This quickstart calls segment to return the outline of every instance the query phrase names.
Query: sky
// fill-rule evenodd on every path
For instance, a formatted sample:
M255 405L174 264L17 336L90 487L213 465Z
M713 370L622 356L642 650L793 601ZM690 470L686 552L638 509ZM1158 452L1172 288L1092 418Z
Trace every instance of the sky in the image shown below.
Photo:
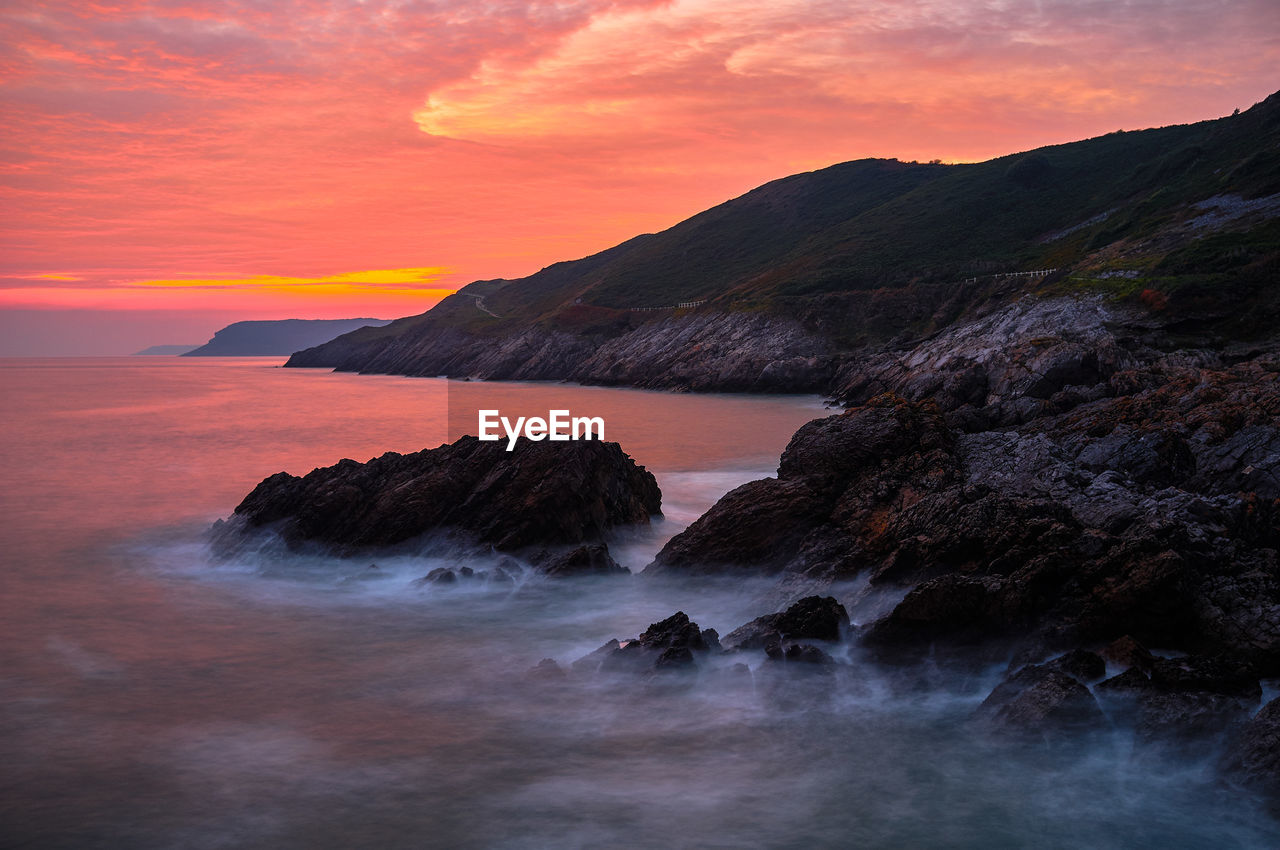
M549 264L594 253L642 232L657 231L774 178L866 156L967 162L1114 131L1197 121L1247 108L1280 87L1280 8L1274 0L478 0L82 0L42 3L8 0L0 15L0 354L116 354L155 344L200 343L234 319L410 316L474 279L525 276Z

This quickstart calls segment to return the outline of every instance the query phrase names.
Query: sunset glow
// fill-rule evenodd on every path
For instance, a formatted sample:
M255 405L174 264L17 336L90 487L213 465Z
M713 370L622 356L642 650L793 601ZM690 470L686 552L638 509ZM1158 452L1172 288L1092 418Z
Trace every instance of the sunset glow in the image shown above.
M1117 3L1033 2L734 0L592 0L512 2L240 2L224 4L125 0L111 3L19 2L0 11L4 122L0 307L265 310L303 316L340 304L347 315L417 313L471 279L520 276L666 226L778 176L866 156L966 161L1112 131L1199 120L1250 106L1276 88L1280 29L1270 0ZM420 278L389 278L359 269L429 270Z

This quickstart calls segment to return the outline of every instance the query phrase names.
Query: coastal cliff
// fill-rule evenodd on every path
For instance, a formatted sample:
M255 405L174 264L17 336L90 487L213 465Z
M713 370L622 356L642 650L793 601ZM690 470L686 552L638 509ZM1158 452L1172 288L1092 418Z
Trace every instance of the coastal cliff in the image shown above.
M473 282L424 314L357 331L293 354L287 365L375 373L515 380L568 380L593 384L714 391L857 393L851 383L862 362L895 357L923 342L1029 296L1097 295L1124 310L1135 327L1144 326L1157 347L1207 348L1266 337L1280 324L1280 294L1274 284L1280 264L1280 94L1242 113L1202 123L1103 136L973 164L951 165L862 160L777 180L656 234L642 235L591 257L552 265L524 279Z

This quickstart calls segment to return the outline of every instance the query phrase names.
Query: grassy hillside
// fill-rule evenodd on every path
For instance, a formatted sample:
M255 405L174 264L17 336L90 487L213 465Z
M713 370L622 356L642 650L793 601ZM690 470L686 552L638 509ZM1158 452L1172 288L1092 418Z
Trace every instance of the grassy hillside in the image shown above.
M555 264L523 280L476 282L427 313L346 340L371 349L389 339L450 327L475 336L505 335L532 325L608 338L661 314L631 312L631 308L670 306L684 301L709 300L711 309L768 311L792 315L842 345L881 340L902 332L928 332L940 319L963 313L965 299L1008 296L1011 288L993 275L1023 270L1059 268L1053 279L1018 283L1017 288L1097 289L1162 310L1232 324L1234 334L1258 333L1280 313L1276 284L1279 261L1280 105L1279 93L1241 114L1189 125L1117 133L972 164L946 165L863 159L774 181L657 234L642 235L589 258Z

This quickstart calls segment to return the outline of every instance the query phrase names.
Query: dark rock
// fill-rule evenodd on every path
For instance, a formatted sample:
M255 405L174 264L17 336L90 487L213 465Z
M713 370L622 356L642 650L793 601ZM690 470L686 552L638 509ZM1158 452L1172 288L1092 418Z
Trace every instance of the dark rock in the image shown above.
M846 610L835 598L812 596L798 601L785 611L761 616L725 635L724 641L728 646L741 649L761 649L775 637L780 640L812 640L839 641L849 626L849 618Z
M850 525L872 532L881 501L891 502L901 496L900 480L915 476L945 475L954 465L944 452L951 438L936 411L901 403L901 399L885 398L867 407L808 423L795 434L782 457L777 478L751 482L729 493L698 520L666 544L645 572L699 573L733 571L777 572L802 566L805 571L813 571L812 554L816 551L838 553L838 562L826 566L847 572L863 548L881 549L888 539L868 539L860 546L847 535ZM852 478L876 497L873 505L860 506L840 501ZM835 547L821 545L835 538Z
M248 531L269 526L292 549L314 543L344 553L402 543L434 530L461 531L469 540L507 550L532 546L599 541L612 527L645 523L660 510L660 493L652 474L634 463L617 444L597 441L560 442L519 440L509 453L504 443L465 437L451 444L405 456L391 452L362 464L348 459L300 478L281 472L262 481L236 509L232 521L215 526L215 546L221 551L234 550Z
M1154 689L1138 695L1135 728L1140 742L1151 744L1173 744L1185 755L1198 755L1200 750L1207 752L1215 746L1218 738L1232 726L1244 720L1256 703L1247 701L1235 696L1200 691L1170 692Z
M1118 426L1107 436L1088 443L1076 459L1082 467L1095 473L1110 470L1120 471L1131 476L1137 482L1167 486L1184 481L1195 473L1195 458L1185 439L1173 428L1142 429L1123 424Z
M534 560L541 572L551 577L561 578L586 575L629 575L630 571L615 562L609 553L606 545L602 544L581 546L569 551L556 554L547 554Z
M1024 736L1051 738L1101 729L1105 726L1105 718L1089 689L1074 677L1050 665L1029 665L1018 671L998 685L975 712L975 719L993 730Z
M1226 733L1244 720L1261 699L1261 688L1252 668L1234 658L1214 657L1153 658L1150 678L1136 666L1098 685L1098 696L1117 722L1132 725L1140 743L1177 746L1181 752L1192 755L1206 752Z
M878 351L841 367L840 395L855 407L797 430L773 478L748 483L729 494L663 548L646 572L760 572L822 588L836 581L864 579L866 594L900 595L897 607L862 630L863 643L879 657L907 663L930 657L1040 657L1081 646L1105 646L1127 636L1135 646L1113 648L1114 664L1147 667L1141 645L1240 658L1265 675L1280 675L1280 380L1272 340L1230 355L1212 350L1179 350L1144 320L1095 298L1028 300L969 318L925 339ZM762 621L725 643L763 645L777 629Z
M1102 658L1123 668L1136 667L1145 671L1149 671L1154 661L1152 654L1129 634L1118 638L1101 651Z
M418 580L417 584L432 584L445 585L457 583L458 576L452 569L442 567L431 570L424 578Z
M599 648L585 656L574 661L571 666L572 670L576 673L598 673L605 660L620 649L620 641L612 639Z
M1280 393L1273 374L1241 366L1231 373L1197 372L1195 385L1177 373L1168 380L1082 404L1065 414L1041 419L1025 429L956 434L932 404L879 395L863 407L803 426L788 445L777 476L735 490L666 546L646 571L714 572L752 570L826 583L867 574L869 592L897 587L907 590L897 608L867 627L862 640L881 657L908 662L936 651L994 659L1012 642L1050 654L1081 645L1103 645L1126 636L1136 642L1205 654L1233 653L1280 676L1280 502L1249 493L1227 493L1202 479L1205 446L1248 428L1276 428L1274 415L1264 424L1255 406L1280 413ZM762 645L775 628L766 620L726 643Z
M1131 667L1121 673L1097 684L1099 694L1136 695L1157 688L1151 681L1147 674L1137 667Z
M837 664L835 659L820 648L807 644L790 644L783 649L777 644L771 644L768 648L767 661L776 662L808 664L828 666Z
M1091 652L1077 649L1073 650L1050 661L1045 665L1049 668L1064 673L1085 684L1097 681L1103 678L1106 673L1106 665L1101 656Z
M702 631L684 612L677 612L669 618L653 624L635 640L620 642L614 641L574 664L574 669L591 669L593 659L599 658L598 669L602 672L629 674L648 674L660 671L691 670L696 666L695 653L703 654L719 648L713 630Z
M1208 692L1251 700L1255 703L1261 698L1262 691L1255 668L1246 662L1227 656L1203 657L1156 658L1152 664L1151 682L1164 691L1193 691Z
M1258 793L1264 798L1273 814L1280 817L1280 698L1272 700L1242 727L1220 761L1220 770L1226 778Z
M1101 706L1117 725L1133 728L1137 724L1141 700L1144 694L1156 691L1156 686L1151 683L1147 675L1137 667L1131 667L1123 672L1097 684L1095 688L1095 696Z
M564 671L554 659L548 658L544 658L534 667L528 673L529 678L535 680L552 682L565 680L567 677Z

